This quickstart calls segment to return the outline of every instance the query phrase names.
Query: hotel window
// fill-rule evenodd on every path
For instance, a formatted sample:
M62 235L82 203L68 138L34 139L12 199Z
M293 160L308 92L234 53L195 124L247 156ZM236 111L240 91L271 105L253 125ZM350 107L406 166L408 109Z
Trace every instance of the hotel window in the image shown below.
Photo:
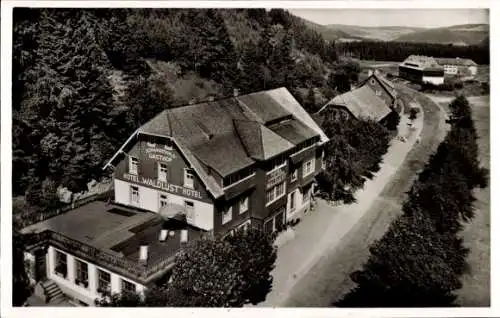
M189 188L193 188L194 186L194 175L192 170L190 169L184 169L184 187Z
M283 194L284 196L285 190L285 184L284 182L279 184L276 187L276 195L275 193L276 198L278 198L282 196Z
M247 211L248 209L248 198L247 196L245 197L240 200L240 206L239 213L241 214Z
M138 174L138 159L134 157L130 156L129 157L129 174L136 175Z
M223 187L227 187L231 185L252 175L254 172L253 168L249 167L228 176L223 179Z
M310 159L310 160L304 163L303 168L303 176L309 175L309 174L313 172L314 168L313 161L314 163L314 159Z
M223 211L222 216L222 224L225 224L232 220L232 207L229 207Z
M285 182L284 182L277 184L277 185L270 189L266 192L266 205L268 205L281 197L285 195Z
M166 194L160 194L159 197L159 203L160 209L166 207L168 204L168 198Z
M295 204L295 197L296 199L295 194L296 192L294 191L290 193L290 211L294 211L296 207Z
M65 278L66 278L67 274L67 256L66 254L56 250L55 253L55 273Z
M274 188L270 188L272 189L267 190L266 195L266 203L268 203L274 200Z
M184 201L185 208L186 212L186 218L188 221L192 221L194 213L194 202L190 201Z
M111 289L111 276L108 272L98 269L98 287L97 291L102 294L106 294L110 293Z
M130 200L132 204L139 204L139 190L138 186L130 186Z
M135 284L123 279L121 279L121 290L123 294L123 292L130 293L136 293L136 288Z
M88 286L88 266L85 262L78 260L75 259L76 274L75 283L78 285L83 285L83 287L87 288Z
M287 157L283 155L281 155L276 158L270 160L267 164L268 168L267 171L268 173L275 170L276 169L285 165Z
M298 171L296 168L292 170L291 177L291 182L296 181L298 177Z
M167 180L167 175L168 169L167 164L163 163L158 163L158 179L159 181L166 182Z

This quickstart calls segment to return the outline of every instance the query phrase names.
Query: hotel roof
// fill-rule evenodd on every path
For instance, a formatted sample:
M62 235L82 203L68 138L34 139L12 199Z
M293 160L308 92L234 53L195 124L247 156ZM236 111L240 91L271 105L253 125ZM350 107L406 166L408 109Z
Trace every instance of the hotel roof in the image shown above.
M200 238L204 231L188 225L184 222L180 222L173 219L167 219L156 213L137 210L121 206L109 205L101 201L94 201L75 209L24 228L21 233L40 233L48 230L62 235L71 239L88 245L119 258L123 258L133 261L139 261L139 251L141 245L148 245L148 263L156 260L174 256L181 246L180 239L180 229L187 229L189 240ZM160 229L167 229L175 234L162 243L159 239Z
M319 136L321 143L329 140L318 125L285 88L280 88L272 90L265 91L165 110L138 129L138 133L158 135L172 138L176 144L205 184L209 192L217 198L223 195L223 189L208 172L208 167L224 177L250 166L255 162L269 159L292 148L299 143L308 139ZM108 163L112 162L117 157L118 153Z

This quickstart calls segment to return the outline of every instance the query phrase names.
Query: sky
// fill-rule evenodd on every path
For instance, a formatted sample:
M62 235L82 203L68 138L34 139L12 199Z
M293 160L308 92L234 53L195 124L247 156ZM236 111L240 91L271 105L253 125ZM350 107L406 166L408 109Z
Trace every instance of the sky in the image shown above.
M301 17L320 24L340 24L366 26L406 26L430 28L441 27L464 24L489 23L489 11L486 9L287 9L292 13Z

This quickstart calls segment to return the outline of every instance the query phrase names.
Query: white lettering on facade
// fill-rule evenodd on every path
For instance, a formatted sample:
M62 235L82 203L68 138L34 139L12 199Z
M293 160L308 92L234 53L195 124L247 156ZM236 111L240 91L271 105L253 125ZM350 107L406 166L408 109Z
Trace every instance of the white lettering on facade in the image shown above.
M173 152L166 149L160 148L156 148L150 147L152 148L148 148L145 150L148 155L150 159L162 161L167 162L171 162L174 158L175 160L176 156Z
M201 192L196 190L185 188L181 186L176 185L150 178L140 177L126 173L124 173L123 176L124 179L137 183L146 185L160 189L171 193L178 194L195 198L202 199Z
M266 187L268 189L274 186L279 183L284 182L282 181L286 180L286 170L285 168L281 168L269 174L268 177Z

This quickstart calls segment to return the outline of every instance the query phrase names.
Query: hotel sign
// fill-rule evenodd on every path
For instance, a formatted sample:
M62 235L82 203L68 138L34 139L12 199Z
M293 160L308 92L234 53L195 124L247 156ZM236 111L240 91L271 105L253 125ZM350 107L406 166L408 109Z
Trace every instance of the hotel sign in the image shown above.
M197 198L198 199L202 199L201 192L196 190L187 188L180 186L157 180L157 179L141 177L134 175L129 174L124 172L123 178L130 181L140 184L156 188L175 194L180 194L189 197Z
M173 152L162 148L149 147L145 150L150 159L157 160L165 162L171 162L176 156Z
M276 170L272 172L267 175L267 179L266 188L268 189L286 180L287 173L286 172L286 167L282 167L282 168Z

